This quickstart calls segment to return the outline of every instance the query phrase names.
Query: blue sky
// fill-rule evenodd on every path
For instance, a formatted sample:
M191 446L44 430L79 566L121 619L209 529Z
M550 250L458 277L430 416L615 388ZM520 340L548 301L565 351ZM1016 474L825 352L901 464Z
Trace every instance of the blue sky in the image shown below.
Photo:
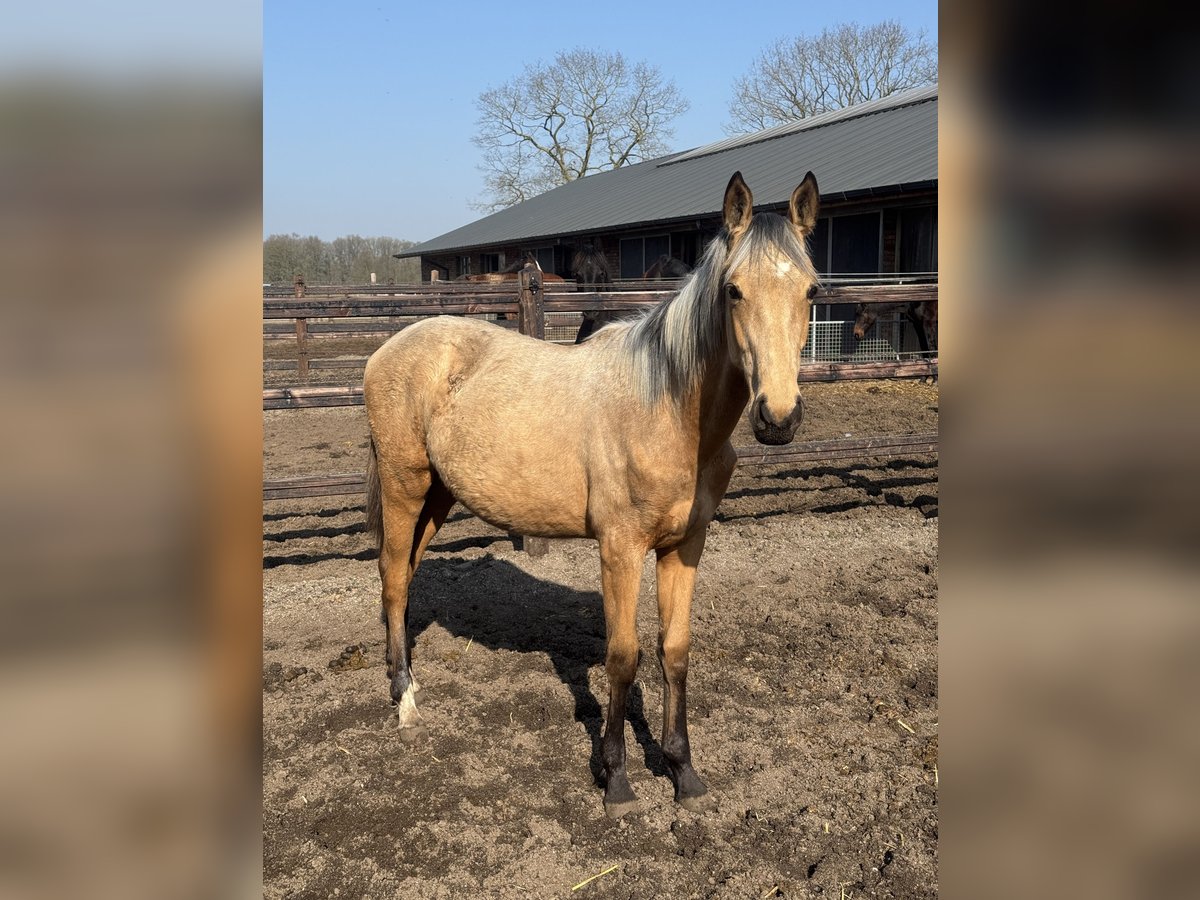
M577 46L623 53L630 61L647 60L673 79L692 105L675 123L674 150L722 139L733 82L746 71L763 48L777 40L851 20L867 25L890 17L937 37L937 0L902 0L806 5L793 2L732 3L716 13L717 5L667 6L633 2L526 4L379 1L324 3L266 0L263 9L264 167L264 234L293 232L330 239L349 233L424 241L482 216L468 205L483 192L478 149L471 143L477 116L473 102L481 92L519 75L525 62L552 58L556 51Z

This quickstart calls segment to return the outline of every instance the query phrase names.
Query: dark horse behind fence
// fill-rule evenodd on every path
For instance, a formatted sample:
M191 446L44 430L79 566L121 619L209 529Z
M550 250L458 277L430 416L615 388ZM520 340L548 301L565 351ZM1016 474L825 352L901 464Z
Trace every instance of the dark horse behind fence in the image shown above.
M578 291L595 291L612 282L609 266L605 255L589 242L573 255L572 264ZM575 340L576 345L581 343L602 326L617 319L618 314L604 311L585 311L583 315L582 321Z
M642 276L648 280L658 280L679 278L688 275L693 269L681 260L666 254L661 254Z
M601 751L606 778L604 809L616 818L638 807L626 771L625 724L628 698L639 660L636 612L644 558L654 551L660 626L656 650L664 682L662 750L678 803L693 811L709 809L715 804L693 765L688 733L685 690L690 646L690 607L707 529L738 459L729 439L744 410L756 439L765 444L789 443L801 423L803 407L796 385L818 278L805 245L818 216L817 180L809 172L791 195L787 216L753 212L752 194L738 172L724 192L723 228L680 293L631 322L616 322L578 346L545 343L475 319L435 316L395 334L367 361L364 394L371 435L368 469L367 523L378 542L391 700L397 705L401 738L407 742L425 737L407 632L409 585L431 541L457 500L485 521L512 533L550 538L594 538L599 542L609 700Z
M880 317L901 312L913 326L922 353L926 354L937 349L937 300L915 302L878 304L867 304L861 303L856 306L853 333L856 342L862 340L866 333Z

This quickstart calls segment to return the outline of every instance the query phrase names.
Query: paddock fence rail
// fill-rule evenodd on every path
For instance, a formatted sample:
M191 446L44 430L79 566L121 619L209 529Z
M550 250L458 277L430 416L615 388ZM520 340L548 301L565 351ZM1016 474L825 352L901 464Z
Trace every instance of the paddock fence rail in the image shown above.
M445 282L399 285L361 285L312 288L298 282L289 293L264 287L264 340L295 339L296 371L304 379L313 368L362 368L367 358L313 359L311 339L324 335L389 335L431 315L457 315L480 317L539 339L568 339L554 333L556 327L571 327L583 312L641 311L672 297L682 282L629 280L607 285L600 291L579 291L573 281L544 283L535 271L524 270L516 281L496 284ZM811 463L930 454L938 452L937 432L794 443L780 447L737 447L741 466ZM831 349L801 365L799 382L938 376L938 356L907 352L888 343L886 352L876 347L866 358L842 359ZM813 304L887 304L937 301L936 275L825 277ZM363 474L340 474L264 481L263 501L362 494L366 491ZM330 387L302 386L263 389L263 410L363 405L362 385ZM838 328L843 341L849 322L814 322L810 344L832 347L832 340L822 339L822 332ZM542 539L525 539L529 552L545 552ZM866 338L872 339L895 322L878 321ZM267 360L266 370L283 369L287 361Z
M496 324L549 340L572 341L581 315L587 312L638 312L672 297L681 282L629 280L606 287L603 291L579 292L573 282L545 284L532 272L525 281L496 284L437 282L408 285L330 287L309 290L300 284L290 296L263 295L264 340L295 340L295 359L264 359L264 372L293 371L306 381L311 372L363 368L367 357L316 358L313 337L390 335L430 315L460 315L489 319ZM804 356L814 363L845 365L819 380L936 375L937 358L914 352L899 320L887 318L877 322L850 358L846 359L850 321L814 321ZM869 280L827 278L813 305L886 304L937 301L937 281L903 281L904 276L874 276ZM856 367L861 363L890 361L918 364L886 374Z

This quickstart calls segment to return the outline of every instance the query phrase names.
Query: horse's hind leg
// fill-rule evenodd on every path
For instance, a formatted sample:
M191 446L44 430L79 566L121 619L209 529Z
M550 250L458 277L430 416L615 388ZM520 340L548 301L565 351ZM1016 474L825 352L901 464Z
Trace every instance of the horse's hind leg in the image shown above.
M456 500L435 471L432 475L432 480L414 530L414 538L410 564L411 574L415 575L417 569L430 542L444 523Z
M409 572L410 584L418 568L429 543L444 523L449 512L456 500L435 472L432 475L432 482L414 528L412 548L410 554ZM408 676L415 696L420 696L422 688L412 672L411 663L412 646L408 642ZM410 606L405 604L404 627L407 636L409 628L409 613Z
M412 680L408 638L408 595L412 574L412 557L417 527L431 481L427 471L423 476L413 472L407 480L395 479L383 487L383 541L380 549L379 568L382 584L383 617L387 628L387 658L391 698L397 704L401 738L409 742L424 734L415 698L416 688Z

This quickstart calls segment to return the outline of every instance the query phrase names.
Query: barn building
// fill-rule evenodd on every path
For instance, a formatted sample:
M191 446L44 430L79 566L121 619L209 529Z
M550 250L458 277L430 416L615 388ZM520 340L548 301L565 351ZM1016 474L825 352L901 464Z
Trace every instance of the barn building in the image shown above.
M821 216L810 245L817 268L826 275L932 273L937 271L937 85L933 85L741 136L579 179L410 248L397 257L420 256L423 280L497 271L527 251L536 255L543 269L572 279L571 261L577 248L589 242L606 255L612 273L623 278L638 278L664 252L692 266L719 228L721 199L730 175L740 170L753 193L756 210L785 211L791 192L807 170L815 172L821 192ZM848 312L835 306L814 309L815 321L845 320Z

